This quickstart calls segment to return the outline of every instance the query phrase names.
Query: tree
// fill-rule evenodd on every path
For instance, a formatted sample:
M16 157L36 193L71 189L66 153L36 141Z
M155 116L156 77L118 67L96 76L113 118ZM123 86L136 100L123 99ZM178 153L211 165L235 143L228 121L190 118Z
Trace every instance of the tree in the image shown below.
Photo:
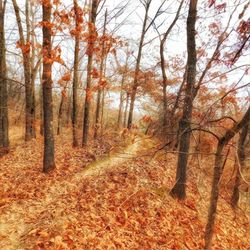
M122 76L121 82L120 99L118 115L118 119L117 124L118 124L118 128L121 128L122 124L122 112L124 100L124 85L126 80L126 76L128 69L128 61L130 54L130 53L127 47L126 55L126 59L125 64L122 68L121 66ZM126 116L124 111L124 117L126 123Z
M169 35L176 23L179 17L182 6L184 2L184 0L182 0L179 6L174 19L170 25L167 30L164 34L162 40L160 35L159 34L160 40L160 60L162 75L163 94L163 128L165 131L165 129L167 125L167 84L166 65L164 51L165 44L167 39Z
M40 135L42 136L44 135L44 131L43 124L44 126L43 117L43 97L42 84L42 80L40 82L41 86L39 90L39 103L40 107L39 118L40 118L39 131ZM42 79L42 77L40 78Z
M73 76L72 91L73 95L72 102L72 122L73 142L73 147L77 147L78 146L77 135L77 112L78 114L77 106L78 108L77 99L77 94L78 96L77 90L79 82L78 70L79 66L79 59L80 31L80 16L78 2L77 0L73 0L74 4L75 24L75 31L76 29L75 36L75 42L74 61L74 71Z
M62 91L61 92L61 98L59 106L58 115L58 122L57 131L57 135L60 135L61 131L62 123L63 111L66 100L66 86L64 86Z
M88 25L89 29L87 52L86 52L88 56L87 71L86 91L84 108L83 123L83 129L82 146L87 145L88 141L89 129L90 118L90 114L91 98L92 98L91 94L91 90L92 74L91 76L92 71L93 57L95 41L97 36L95 25L97 13L98 3L99 5L99 0L92 0L92 3L90 17L90 21Z
M136 63L134 77L134 81L132 87L130 98L130 104L128 117L128 121L127 128L131 128L133 120L134 103L135 103L137 89L138 87L138 83L140 68L142 53L142 51L144 43L145 36L147 32L154 22L157 17L162 13L161 8L164 4L166 0L162 1L162 2L155 15L152 19L148 25L149 13L149 11L152 0L140 0L143 5L145 9L145 13L143 21L142 30L141 34L140 39L137 57L136 58Z
M0 156L8 152L9 145L8 116L8 98L7 87L7 83L6 74L7 76L6 67L6 57L5 38L4 25L4 21L6 6L6 2L8 1L4 0L4 1L0 0Z
M237 156L238 158L238 167L236 173L235 181L232 195L231 200L231 205L234 209L237 207L239 199L239 188L241 180L241 173L244 168L245 164L246 155L245 154L245 147L247 136L249 132L249 123L248 123L242 128L238 142Z
M124 111L123 126L124 127L126 127L127 123L127 116L129 104L130 96L130 94L128 90L126 92L126 97Z
M44 0L42 5L43 17L43 24L42 28L43 36L43 70L42 77L43 99L43 112L44 118L43 116L44 124L44 146L43 169L44 172L48 172L55 168L54 151L54 145L53 122L53 111L52 88L52 65L53 61L51 57L52 55L51 31L50 26L51 13L52 5L50 0Z
M35 112L34 91L34 80L32 81L30 48L31 47L30 38L29 10L28 7L29 5L28 0L26 0L26 15L27 37L25 40L20 14L19 8L17 4L16 0L12 0L13 5L16 17L17 24L19 32L19 41L17 42L17 46L21 49L23 58L23 63L25 83L25 140L27 141L31 139L36 137L35 130Z
M224 148L235 135L236 134L245 126L249 123L250 119L250 105L242 119L231 128L226 131L223 136L219 138L216 151L214 165L214 170L212 186L211 192L210 203L207 222L205 230L205 249L207 250L211 249L212 244L212 240L214 228L217 206L219 195L219 184L223 170L224 166L224 162L223 151Z
M138 77L140 68L140 64L142 55L142 50L147 27L148 14L149 10L152 0L145 0L143 3L145 8L145 12L142 29L140 40L137 57L136 60L136 66L135 70L134 81L131 93L130 100L130 105L128 117L128 122L127 127L131 129L133 117L134 104L136 96L136 92L138 87Z
M226 46L230 48L231 50L231 45L230 47L226 45L225 45L226 39L227 40L234 29L233 27L230 31L229 31L231 20L232 22L233 16L240 4L236 4L230 15L223 31L219 34L219 32L218 25L214 22L209 25L209 28L214 37L218 36L214 51L213 52L210 58L209 57L208 58L206 53L201 53L198 58L200 63L198 68L203 67L202 64L205 66L200 75L194 87L193 92L193 102L195 101L194 100L198 94L201 87L203 85L212 80L204 81L204 80L208 73L213 74L216 72L208 72L217 64L222 63L220 59L221 53L223 49L223 45ZM171 119L173 119L175 114L177 110L180 105L181 95L184 90L185 85L187 76L187 66L186 66L183 77L183 81L182 82L175 101L174 106L171 112ZM178 147L180 140L181 131L182 127L180 125L177 132L175 148L179 148ZM203 55L204 59L206 60L205 63L201 61L202 57L201 55ZM228 62L222 62L227 65L228 65ZM216 31L214 31L213 32L214 26ZM201 51L205 51L202 48ZM215 12L216 10L217 12L217 6L216 8ZM209 40L208 43L209 45Z
M177 167L176 176L176 182L170 193L174 197L180 199L184 199L186 195L186 171L188 156L190 142L191 116L192 118L193 101L195 85L196 73L196 64L197 60L196 56L195 27L197 12L197 0L190 0L188 17L187 20L187 49L188 53L187 66L187 81L185 91L185 96L183 108L183 113L179 123L180 131L180 143L179 150Z
M106 34L107 16L108 13L106 8L105 14L103 30L101 46L101 57L100 68L98 89L96 105L95 118L95 122L94 137L96 140L98 133L98 129L100 125L100 113L101 99L101 95L103 88L103 81L105 81L103 78L104 65L106 56L105 45Z

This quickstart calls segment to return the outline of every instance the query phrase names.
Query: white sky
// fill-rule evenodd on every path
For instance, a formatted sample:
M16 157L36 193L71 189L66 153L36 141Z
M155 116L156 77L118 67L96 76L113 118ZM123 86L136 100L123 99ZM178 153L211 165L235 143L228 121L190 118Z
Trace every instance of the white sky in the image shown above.
M125 23L116 31L115 35L130 41L130 45L133 49L136 57L142 24L142 20L144 15L144 9L139 0L107 0L102 11L97 18L97 27L101 29L103 22L103 13L107 7L110 17L115 10L118 10L117 6L121 6L128 2L128 6L124 13L116 19L112 19L107 28L109 33L122 22ZM197 39L197 48L203 43L208 44L206 51L209 57L214 49L216 37L209 36L209 32L208 25L212 22L221 20L221 27L225 26L234 6L235 1L229 0L225 1L217 0L217 5L223 2L227 3L226 13L216 13L213 7L209 9L207 4L208 0L200 0L198 6L198 18L196 28L198 32ZM186 18L188 7L186 2L181 12L181 16L169 39L167 40L165 49L167 61L170 56L179 56L185 63L186 51ZM18 33L15 18L11 1L8 1L8 6L6 18L6 29L7 33L6 38L9 57L9 61L13 66L14 70L17 66L16 61L19 62L20 68L17 68L18 72L18 76L20 79L20 69L22 69L20 51L15 48L15 44L18 39ZM150 40L155 39L150 43L143 47L142 68L146 69L156 65L159 60L159 41L157 32L151 27L146 36L145 43ZM175 15L179 1L173 0L168 0L162 9L166 11L156 20L156 25L162 24L159 29L160 33L164 32L168 27ZM56 39L59 40L63 50L62 56L69 67L73 65L73 55L74 41L68 38L61 41L61 36ZM238 16L242 9L246 0L241 0L241 4L233 17L230 27L236 28L239 21ZM232 73L225 84L230 85L242 76L242 70L237 70ZM161 1L157 0L152 0L150 11L150 17L153 17ZM239 60L235 66L250 63L250 55L249 52ZM57 73L64 70L57 66L55 68L55 80L61 77ZM118 50L118 55L121 62L125 62L124 52ZM198 63L198 71L204 69L204 59ZM23 11L24 9L24 0L16 0ZM66 6L70 6L73 2L69 0L63 0L62 3ZM249 82L249 76L245 76L242 81L242 85ZM235 44L235 38L233 35L228 44ZM223 72L226 68L220 66L219 70ZM107 74L113 74L111 66ZM86 63L86 56L82 63L83 67ZM167 70L168 77L171 78L172 74ZM117 99L117 95L111 95L113 99ZM86 48L83 43L82 54ZM133 57L130 65L133 69ZM83 5L83 1L79 1L79 5ZM139 108L140 99L136 104ZM250 10L245 16L250 16ZM15 57L9 55L16 53ZM114 100L115 106L118 102ZM111 55L110 60L114 61ZM220 81L217 86L221 86ZM183 74L181 71L179 75ZM24 21L24 15L22 17ZM38 22L40 21L38 16ZM115 80L119 81L119 78Z

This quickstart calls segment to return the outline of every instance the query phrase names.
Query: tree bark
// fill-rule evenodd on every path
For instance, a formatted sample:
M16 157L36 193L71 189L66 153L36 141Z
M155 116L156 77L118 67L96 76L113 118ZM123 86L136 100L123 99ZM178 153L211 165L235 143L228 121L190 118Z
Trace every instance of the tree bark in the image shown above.
M101 99L101 95L103 87L99 84L98 89L96 106L95 119L94 135L94 139L97 139L99 127L100 127L100 113ZM101 47L101 55L100 72L100 78L99 83L101 83L103 76L104 67L105 57L105 37L106 33L107 15L107 9L105 13L103 32L103 39Z
M102 90L102 94L101 99L102 99L101 112L101 122L100 120L101 126L101 136L103 135L104 131L104 115L105 101L105 89Z
M54 144L53 121L53 111L52 88L52 76L51 78L52 70L51 54L52 50L51 37L51 32L47 25L43 25L42 32L43 30L43 72L42 76L43 98L44 130L44 150L43 167L43 171L48 172L55 168L54 151ZM50 1L46 1L42 6L43 12L43 23L50 23L52 5Z
M163 131L166 131L167 121L167 88L167 77L165 69L165 64L164 49L164 45L165 41L163 39L160 44L160 49L161 67L162 75L163 93Z
M9 151L9 131L8 126L9 128L8 115L8 102L7 83L6 76L7 74L6 69L7 71L6 64L6 54L5 41L4 20L6 5L6 0L4 1L0 0L0 157Z
M119 104L118 117L117 122L118 128L119 130L122 126L122 114L123 116L122 112L123 108L124 96L123 89L125 78L125 73L123 73L121 84L120 97Z
M172 124L174 123L175 117L176 112L179 107L181 95L183 91L185 83L186 83L186 77L187 67L185 67L185 71L183 75L183 79L180 87L178 91L174 105L170 115L171 119L172 130L174 133L174 126ZM176 140L174 145L173 146L174 149L178 149L179 143L179 137L180 129L178 126L176 134Z
M35 122L36 118L36 107L35 88L35 84L37 76L41 69L42 60L41 55L41 51L40 49L37 53L37 57L38 55L37 61L35 61L37 48L36 50L35 46L34 46L36 42L35 31L36 26L35 21L36 23L35 16L35 12L32 5L29 0L25 0L27 1L29 5L28 6L30 7L26 7L27 12L31 14L26 16L27 21L26 22L28 23L31 15L31 23L30 28L31 28L30 32L27 33L27 39L31 40L32 47L31 50L30 58L31 70L31 77L32 97L32 113L33 119ZM41 79L40 75L39 77L39 81ZM28 28L29 24L27 24Z
M105 88L102 88L101 101L101 113L100 117L101 115L100 120L100 132L101 136L103 136L104 130L104 115L105 101L105 97L106 91L105 93ZM104 75L106 75L106 74L107 58L106 56L104 66Z
M82 146L83 146L87 145L88 141L89 129L90 116L91 98L91 86L92 78L91 73L92 69L93 57L93 50L95 43L95 38L92 38L96 36L95 24L97 13L98 4L99 0L92 0L92 4L90 16L89 33L90 37L88 41L88 45L87 52L88 56L87 71L86 92L84 109L83 122L83 131Z
M13 5L16 17L17 24L19 32L19 38L20 36L19 44L22 52L23 60L24 75L25 83L25 136L25 140L28 141L31 139L36 137L35 128L35 117L34 86L31 85L34 84L31 80L31 68L30 47L29 34L27 34L27 38L25 42L23 29L21 21L20 12L16 0L12 0ZM27 28L27 32L29 33L30 31L30 27L28 18L27 16L26 22ZM26 14L29 14L28 6L29 6L28 2L26 0Z
M77 135L77 121L78 105L77 101L78 97L77 88L78 88L79 80L78 67L79 69L79 50L80 40L79 27L80 29L79 18L78 4L77 0L73 0L74 4L75 22L75 29L79 32L76 32L75 38L75 42L74 61L74 71L73 75L72 92L73 96L72 101L72 125L73 143L72 141L73 147L77 147L78 146Z
M118 126L118 129L120 129L122 125L122 114L123 108L124 96L124 92L123 88L125 83L127 71L128 70L128 66L129 52L130 51L127 51L127 53L125 65L123 71L121 83L120 98L119 109L118 114L118 118L117 122Z
M62 91L61 96L61 97L58 113L58 122L57 131L57 135L60 135L62 126L62 120L63 112L63 108L65 101L65 97Z
M187 49L188 53L187 68L187 82L185 91L185 95L182 118L179 123L180 137L180 143L179 150L177 167L176 176L176 182L170 193L174 197L180 199L185 199L186 195L186 172L190 142L190 133L192 113L193 103L193 95L195 83L196 73L196 66L197 58L196 51L195 32L195 27L197 12L197 0L190 0L189 11L187 21Z
M219 139L215 156L214 170L212 186L210 201L210 205L209 209L207 222L205 230L205 249L207 250L211 249L212 245L212 240L215 222L217 207L218 200L219 196L219 184L223 170L224 160L223 162L223 157L222 153L224 148L228 143L245 125L249 123L250 119L250 107L249 105L248 109L240 122L236 123L232 128L227 130L224 135Z
M32 6L30 6L30 1L26 0L25 5L26 28L26 45L31 44L30 49L31 47L29 54L28 52L29 60L29 65L27 66L30 70L30 76L31 96L31 105L30 109L31 115L31 120L32 126L31 130L32 138L35 138L36 136L35 120L36 112L35 114L36 109L35 96L35 81L38 69L41 63L37 63L36 67L34 66L35 60L35 47L31 45L35 45L34 38L34 29L35 29L34 25L35 19L34 14L32 10ZM29 20L32 19L31 21Z
M129 92L127 92L126 97L126 103L124 111L123 126L125 129L127 122L127 115L129 103L130 96Z
M185 70L183 76L181 85L179 89L174 103L173 108L171 111L171 119L173 119L177 110L179 107L181 95L183 91L186 81L187 67L185 67Z
M43 124L44 126L43 117L43 92L42 85L41 86L41 87L39 91L39 97L40 113L40 131L39 131L41 136L45 135L44 134L44 129ZM42 84L42 80L40 81L41 83Z
M66 119L66 126L69 127L70 125L71 123L72 125L72 112L73 106L72 108L73 104L72 106L73 102L72 103L73 98L73 92L71 88L68 88L67 99L67 104Z
M236 174L234 186L232 195L231 200L231 205L234 210L238 205L239 198L240 194L239 193L239 189L241 178L241 173L242 169L244 169L246 155L245 154L245 143L247 136L249 132L249 124L246 124L243 128L240 135L238 143L238 147L237 152L239 162L237 162L237 166L238 166Z

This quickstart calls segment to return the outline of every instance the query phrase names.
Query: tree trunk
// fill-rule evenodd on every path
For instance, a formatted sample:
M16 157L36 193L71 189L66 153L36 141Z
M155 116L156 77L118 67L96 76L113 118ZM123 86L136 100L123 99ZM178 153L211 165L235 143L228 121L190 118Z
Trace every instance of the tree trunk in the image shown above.
M145 7L145 14L142 29L139 46L138 53L136 61L136 65L133 84L130 98L130 105L128 117L128 121L127 128L130 129L132 125L133 119L134 104L135 102L136 94L138 86L138 79L139 75L141 58L142 54L142 50L145 36L146 30L146 26L148 17L148 13L151 1L148 1L148 2Z
M95 38L92 38L96 36L95 24L97 13L98 4L99 0L92 0L92 5L90 17L89 31L90 39L88 39L88 43L87 52L88 56L87 71L86 92L84 109L83 122L83 131L82 146L83 146L87 145L88 141L89 129L90 116L91 98L91 86L92 76L91 76L93 57L93 51L95 43Z
M49 27L44 24L42 29L43 33L43 72L42 76L43 98L43 103L44 125L44 147L43 170L44 172L48 172L55 168L54 152L54 143L53 122L53 112L52 89L52 76L51 78L52 70L52 63L50 59L51 57L52 44L51 43L51 32ZM43 23L50 23L52 6L50 1L42 6L43 12Z
M57 131L57 135L60 135L61 131L62 123L63 107L64 106L65 98L63 92L61 94L61 99L58 112L58 122Z
M166 131L167 121L166 113L167 113L167 81L167 77L165 69L165 63L164 50L164 46L165 40L162 40L160 44L160 49L161 67L162 75L163 93L163 131Z
M124 98L124 91L123 89L126 78L126 76L128 68L128 64L129 54L127 50L127 55L125 64L122 76L121 84L120 97L120 101L118 115L118 122L117 120L118 128L120 129L122 125L122 114Z
M98 132L100 124L100 112L101 100L101 96L102 90L103 88L101 84L102 82L104 66L105 58L105 37L106 33L107 15L107 11L106 9L105 15L103 31L103 39L101 47L102 51L101 50L101 55L100 72L100 76L98 89L96 106L95 119L94 135L94 139L96 139L98 135Z
M72 125L73 143L72 141L73 147L77 147L78 146L77 135L77 119L78 107L77 100L78 95L77 91L79 80L78 67L79 69L79 50L80 40L79 27L80 29L79 18L78 4L77 0L74 0L74 4L75 22L75 29L79 32L76 32L75 38L75 42L74 61L74 71L72 87L72 92L73 96L72 101Z
M177 21L178 20L181 9L184 2L184 0L182 0L178 8L177 12L173 21L167 30L164 34L163 38L160 43L160 59L162 75L163 81L162 80L163 88L163 131L166 131L167 121L167 116L166 118L167 112L167 90L166 92L167 86L167 79L166 70L165 72L166 65L164 53L164 48L167 38Z
M104 130L104 116L105 100L105 88L102 88L101 101L101 113L100 124L101 136L103 136ZM105 64L104 71L104 76L106 73L107 58L106 56L105 61L104 66Z
M129 103L129 100L130 96L129 92L127 92L126 97L126 103L124 113L123 126L125 129L127 122L127 115Z
M174 118L176 112L179 107L181 95L183 91L186 81L187 70L187 66L186 65L185 70L183 75L183 79L181 85L179 89L174 103L173 108L171 111L171 118Z
M6 5L6 1L4 1L0 0L0 157L9 151L9 141L8 120L8 100L7 85L6 74L7 76L6 59L5 41L4 24L4 20Z
M20 12L16 0L12 0L15 13L16 17L17 25L18 27L20 40L19 41L19 45L22 51L23 61L24 74L25 84L25 103L26 101L25 108L25 140L28 141L31 139L36 137L35 130L35 113L34 90L34 86L31 85L34 84L31 80L31 68L30 47L29 34L26 35L28 39L25 41L23 29L21 21ZM27 27L27 32L29 33L30 32L29 21L29 19L26 23ZM30 14L29 13L28 7L29 5L26 1L26 14ZM27 17L26 21L29 18Z
M43 91L42 84L42 80L40 81L41 83L41 85L39 93L39 97L40 111L40 131L39 131L41 136L45 135L44 134L44 129L43 124L44 126L43 117Z
M171 112L170 118L171 120L172 130L174 133L174 126L173 126L175 119L175 114L177 110L179 107L181 95L183 91L185 83L186 83L186 79L187 67L185 67L185 71L183 75L183 79L181 85L177 94L177 95L173 108ZM176 134L176 141L174 145L174 149L177 150L179 145L179 139L180 129L178 126Z
M239 196L239 189L241 178L241 173L242 169L244 169L246 155L245 157L245 144L246 138L248 134L249 130L249 124L247 124L243 127L238 143L238 147L237 152L239 161L237 165L238 166L236 174L235 180L232 197L231 198L231 205L234 209L238 206Z
M190 142L190 133L192 113L193 103L193 94L195 82L196 74L196 63L197 61L195 35L195 27L197 11L197 0L190 0L189 11L187 21L187 49L188 53L187 68L187 83L185 91L185 96L182 117L179 124L180 136L180 143L179 150L177 167L176 176L176 182L170 193L174 197L180 199L185 199L186 195L186 172Z
M67 92L68 99L67 103L66 120L66 126L69 127L70 125L71 123L72 125L72 107L73 101L72 103L73 96L73 92L71 88L68 88L68 94Z
M105 91L103 88L102 93L102 98L101 113L101 122L100 120L101 126L101 136L103 135L104 131L104 114L105 100Z
M35 123L36 115L35 111L36 106L35 99L35 81L37 73L40 63L38 63L36 67L34 66L35 54L35 48L33 45L35 44L34 33L35 26L34 24L35 20L34 13L32 10L32 6L30 6L30 1L26 0L25 7L26 27L26 44L31 44L31 49L30 53L28 54L30 62L30 75L31 95L31 108L30 106L32 129L31 128L32 138L36 137Z
M209 209L207 222L205 230L205 249L207 250L211 249L212 245L212 239L214 228L217 206L219 195L219 184L223 170L223 157L222 153L224 148L240 129L250 122L250 117L250 106L249 106L247 111L243 117L241 121L236 124L232 128L227 130L224 135L219 139L215 156L214 170L212 186L210 201L210 205Z
M123 73L121 85L120 96L120 100L118 114L118 118L117 122L118 128L119 130L122 126L122 117L123 103L124 99L123 101L123 88L122 90L124 83L124 75Z

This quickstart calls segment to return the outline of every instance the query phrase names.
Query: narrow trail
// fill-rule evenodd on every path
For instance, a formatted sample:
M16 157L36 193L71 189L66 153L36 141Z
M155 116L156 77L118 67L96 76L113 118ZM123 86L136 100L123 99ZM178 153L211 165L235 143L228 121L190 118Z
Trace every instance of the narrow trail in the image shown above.
M46 196L41 199L33 200L16 201L6 207L0 217L0 250L18 250L24 249L22 246L22 237L36 228L36 221L27 221L26 218L28 214L32 219L32 214L35 215L45 213L49 205L57 200L60 196L69 194L78 188L81 181L88 176L97 176L102 174L109 169L131 159L136 156L144 141L142 138L136 138L133 144L130 145L122 151L91 163L84 169L63 181L50 186L46 192Z

